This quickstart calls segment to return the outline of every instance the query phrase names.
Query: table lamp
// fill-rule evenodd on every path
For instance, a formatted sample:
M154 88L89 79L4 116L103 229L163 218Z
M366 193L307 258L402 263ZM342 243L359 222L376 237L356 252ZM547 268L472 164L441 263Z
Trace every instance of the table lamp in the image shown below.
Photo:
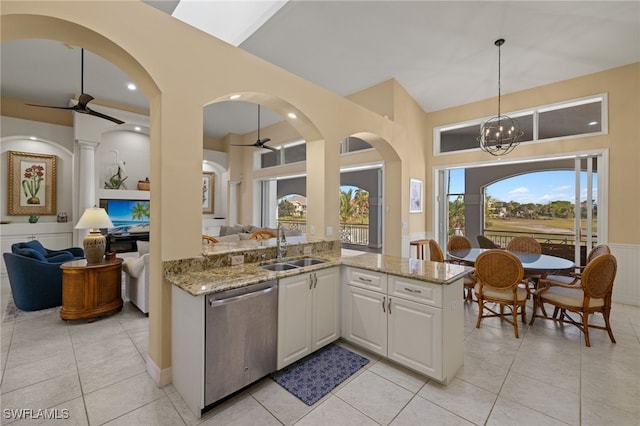
M114 227L104 208L93 207L86 209L76 226L75 229L91 229L88 235L84 238L83 243L87 263L92 264L102 262L105 253L106 239L99 228L110 228Z

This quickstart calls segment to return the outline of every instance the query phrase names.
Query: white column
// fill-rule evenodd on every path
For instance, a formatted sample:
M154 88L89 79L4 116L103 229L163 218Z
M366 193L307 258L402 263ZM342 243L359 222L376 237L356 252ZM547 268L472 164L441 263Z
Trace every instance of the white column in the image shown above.
M96 202L95 163L95 150L100 143L88 141L77 140L79 151L78 180L79 184L78 191L78 199L77 209L74 215L74 224L79 220L86 208L94 206ZM75 236L75 244L81 246L84 238L89 230L78 230Z
M239 181L229 181L228 201L228 209L227 224L232 226L238 223L238 187L240 183Z

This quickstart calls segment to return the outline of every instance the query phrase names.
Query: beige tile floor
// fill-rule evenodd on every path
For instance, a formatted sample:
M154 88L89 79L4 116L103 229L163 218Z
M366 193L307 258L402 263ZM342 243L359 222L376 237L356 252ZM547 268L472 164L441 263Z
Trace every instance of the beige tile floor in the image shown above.
M485 319L480 329L475 328L476 304L465 303L465 343L464 366L449 386L443 386L371 354L353 349L370 358L369 364L313 406L307 406L271 380L264 379L207 413L200 419L196 418L173 387L157 388L145 371L148 342L148 319L127 302L122 312L92 323L62 321L55 313L44 317L1 322L2 424L127 425L447 425L469 424L486 425L640 425L640 308L618 304L613 307L613 327L618 343L612 344L604 331L593 330L591 348L585 348L581 334L575 327L559 326L550 321L537 321L533 327L523 326L520 339L514 339L511 326L496 319ZM60 417L68 413L70 419L50 421L14 420L7 418L9 408L56 409Z

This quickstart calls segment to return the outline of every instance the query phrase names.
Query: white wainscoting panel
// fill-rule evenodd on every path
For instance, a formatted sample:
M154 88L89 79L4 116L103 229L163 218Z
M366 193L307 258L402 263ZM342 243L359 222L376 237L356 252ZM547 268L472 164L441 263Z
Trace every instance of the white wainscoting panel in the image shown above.
M616 257L618 267L613 292L612 301L620 303L640 306L640 245L609 243L613 255Z

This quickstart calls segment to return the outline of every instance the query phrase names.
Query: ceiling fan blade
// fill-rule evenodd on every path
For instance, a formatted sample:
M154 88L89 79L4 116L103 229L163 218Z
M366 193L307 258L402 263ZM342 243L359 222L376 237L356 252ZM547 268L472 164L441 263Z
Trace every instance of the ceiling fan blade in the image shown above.
M261 146L265 144L265 143L270 141L272 139L268 138L265 138L257 140L256 144L257 146Z
M267 145L261 145L260 148L268 149L269 150L274 151L278 151L277 149Z
M79 98L78 105L79 105L84 109L90 101L95 100L93 99L95 98L88 94L82 93Z
M257 145L255 144L229 144L232 146L250 147L257 147Z
M97 117L105 119L113 122L117 124L124 124L125 122L110 116L98 112L87 108L85 110L87 114Z
M73 110L76 108L72 107L67 107L51 106L47 105L31 104L27 104L25 105L31 106L47 108L61 109L68 110Z

